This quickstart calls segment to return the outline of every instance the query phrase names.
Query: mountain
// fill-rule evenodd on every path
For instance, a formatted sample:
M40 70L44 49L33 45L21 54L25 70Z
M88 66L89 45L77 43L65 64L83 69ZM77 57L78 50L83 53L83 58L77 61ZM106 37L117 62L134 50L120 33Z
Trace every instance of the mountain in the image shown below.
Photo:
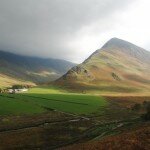
M36 84L49 82L58 78L68 71L68 70L74 66L75 66L75 64L64 60L54 59L48 59L33 57L23 56L7 52L1 51L0 52L0 81L1 85L0 86L9 86L15 84L27 83L30 84Z
M102 48L97 50L88 58L82 63L76 66L71 69L64 75L56 81L56 84L62 85L72 89L84 92L88 91L92 91L92 92L96 91L104 93L127 93L138 92L136 93L147 91L149 94L150 86L150 52L147 51L129 42L117 38L113 38L107 42Z

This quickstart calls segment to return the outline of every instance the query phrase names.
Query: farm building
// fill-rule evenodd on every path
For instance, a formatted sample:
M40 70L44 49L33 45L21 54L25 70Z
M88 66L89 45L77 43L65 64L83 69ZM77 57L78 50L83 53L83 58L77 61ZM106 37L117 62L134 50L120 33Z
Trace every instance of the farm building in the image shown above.
M27 92L29 90L26 88L22 88L24 89L8 89L8 93L16 93L23 92Z

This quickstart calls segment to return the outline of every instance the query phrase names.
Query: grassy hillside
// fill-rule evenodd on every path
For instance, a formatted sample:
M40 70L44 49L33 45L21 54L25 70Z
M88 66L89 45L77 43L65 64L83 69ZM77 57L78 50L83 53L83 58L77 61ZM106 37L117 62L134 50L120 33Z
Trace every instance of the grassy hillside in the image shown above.
M56 79L65 73L72 67L76 64L74 64L72 63L67 61L55 59L47 59L32 57L22 56L6 52L0 51L0 80L4 81L2 82L0 86L9 86L13 84L14 83L16 84L22 82L26 83L27 82L31 82L37 84L42 83L46 83ZM5 81L5 80L8 76L8 82Z
M35 86L35 84L29 81L26 81L14 78L10 77L6 75L0 74L0 88L4 88L9 87L12 85L18 84L23 85L28 85Z
M150 52L136 46L128 42L115 38L106 43L101 49L95 52L87 59L81 64L75 67L70 70L62 77L56 81L57 84L65 86L75 90L82 91L93 92L97 92L103 94L124 93L128 94L133 93L149 93L150 87Z

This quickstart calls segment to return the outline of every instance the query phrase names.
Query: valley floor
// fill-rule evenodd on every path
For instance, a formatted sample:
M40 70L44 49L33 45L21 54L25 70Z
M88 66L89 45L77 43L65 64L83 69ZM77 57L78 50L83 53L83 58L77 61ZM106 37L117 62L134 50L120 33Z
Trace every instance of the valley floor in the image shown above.
M139 128L141 129L144 124L146 131L150 129L147 127L149 123L144 123L140 116L145 113L143 109L136 111L131 108L137 103L141 104L145 101L149 101L150 97L136 96L124 97L108 96L102 97L97 95L93 95L72 93L59 88L49 87L44 86L42 87L37 87L30 89L28 93L10 94L0 94L0 149L54 149L64 147L66 147L62 149L75 149L76 146L80 149L77 145L68 148L68 145L83 143L90 141L100 140L101 141L104 137L106 140L108 136L121 134L122 132L126 133L128 129ZM144 138L149 138L149 132L147 132L148 136ZM105 142L99 142L102 144L105 144ZM116 135L116 140L118 138ZM85 147L87 149L86 144Z
M109 150L107 149L116 150L149 150L150 146L150 123L145 123L141 125L137 125L127 130L125 130L120 134L113 136L109 136L101 140L90 141L85 143L82 143L70 146L63 148L58 149L61 150Z

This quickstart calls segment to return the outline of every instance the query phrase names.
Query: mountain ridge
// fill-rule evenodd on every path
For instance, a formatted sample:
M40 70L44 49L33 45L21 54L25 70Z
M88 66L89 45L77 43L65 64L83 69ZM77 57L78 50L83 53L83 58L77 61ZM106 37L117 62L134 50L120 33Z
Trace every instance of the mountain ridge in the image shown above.
M64 85L64 86L78 90L79 89L80 91L85 90L91 89L99 91L113 92L113 91L117 92L121 91L122 92L130 92L135 91L137 92L141 90L139 89L144 89L148 90L150 86L150 77L149 79L150 73L150 52L147 51L129 42L120 39L114 38L113 38L107 42L102 48L97 50L91 55L82 63L68 71L66 74L56 81L56 84Z
M3 76L9 77L12 79L17 80L22 80L22 82L27 81L32 82L36 84L49 82L58 78L65 73L72 67L76 65L75 64L68 61L57 59L53 59L49 58L47 59L36 57L25 56L11 53L11 52L0 51L0 75Z

